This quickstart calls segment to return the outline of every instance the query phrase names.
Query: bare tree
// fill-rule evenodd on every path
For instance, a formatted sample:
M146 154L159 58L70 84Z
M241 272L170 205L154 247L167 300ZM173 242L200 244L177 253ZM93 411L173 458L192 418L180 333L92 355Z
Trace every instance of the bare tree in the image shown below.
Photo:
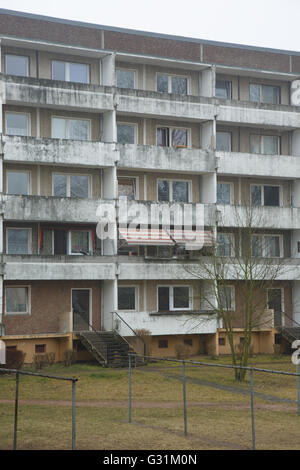
M212 249L211 256L200 257L198 263L191 268L187 266L187 270L196 277L204 281L206 288L201 291L202 302L211 312L223 326L230 348L233 365L244 367L248 365L251 342L253 330L269 326L270 322L270 313L267 309L266 300L266 290L274 286L275 281L279 278L283 268L282 259L278 253L277 241L275 238L262 236L262 229L265 225L262 220L260 208L245 206L238 206L235 212L235 231L231 238L224 243L216 244ZM236 349L234 339L234 335L237 324L243 331L243 342ZM237 311L233 308L234 301L231 295L231 287L232 283L238 291L239 303ZM243 369L235 369L235 379L243 381L247 372Z

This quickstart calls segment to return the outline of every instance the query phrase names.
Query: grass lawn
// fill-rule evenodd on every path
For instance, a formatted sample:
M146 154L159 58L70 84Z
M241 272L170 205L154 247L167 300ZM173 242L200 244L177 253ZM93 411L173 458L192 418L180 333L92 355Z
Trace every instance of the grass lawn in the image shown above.
M77 450L152 450L251 449L250 381L248 375L244 383L236 383L231 369L186 364L186 383L188 436L184 436L182 370L181 363L159 361L132 370L132 423L128 422L128 401L129 377L127 369L109 369L90 364L77 364L67 367L59 363L43 369L40 373L78 378L76 394L77 401L76 414L76 438ZM19 392L18 449L30 450L34 449L71 450L71 382L21 375ZM297 414L297 384L296 377L258 372L254 372L256 449L298 449L300 445L300 418ZM0 375L0 450L11 449L13 440L15 375ZM251 366L267 369L295 372L290 356L257 356L250 359ZM230 357L210 358L202 356L192 359L211 364L230 364ZM36 371L26 366L24 370Z

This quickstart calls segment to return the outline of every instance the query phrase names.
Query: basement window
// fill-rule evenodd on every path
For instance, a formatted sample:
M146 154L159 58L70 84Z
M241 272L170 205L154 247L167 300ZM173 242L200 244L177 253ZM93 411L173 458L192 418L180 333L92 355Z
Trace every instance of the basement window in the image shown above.
M226 342L225 344L225 338L223 337L219 337L218 342L219 346L225 346Z
M7 54L5 57L6 74L10 75L21 76L27 77L29 74L29 61L28 57L24 56L15 55L11 54Z
M158 340L158 348L163 349L164 347L164 349L168 348L168 340L163 339L159 339L161 340Z
M29 287L17 286L19 287L6 287L5 292L5 314L30 314L29 293Z
M38 354L42 354L46 352L46 344L36 344L35 347L35 353Z
M58 80L71 82L84 83L89 83L90 79L89 78L89 65L85 64L60 61L52 60L52 80Z

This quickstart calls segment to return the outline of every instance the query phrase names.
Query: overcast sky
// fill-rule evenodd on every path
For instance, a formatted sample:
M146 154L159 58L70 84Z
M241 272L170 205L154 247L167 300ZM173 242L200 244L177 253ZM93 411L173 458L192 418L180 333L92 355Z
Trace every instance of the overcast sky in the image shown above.
M300 35L299 30L300 8L300 0L163 0L52 0L47 2L39 0L0 0L0 7L7 9L32 13L61 18L118 27L218 41L289 50L300 51Z

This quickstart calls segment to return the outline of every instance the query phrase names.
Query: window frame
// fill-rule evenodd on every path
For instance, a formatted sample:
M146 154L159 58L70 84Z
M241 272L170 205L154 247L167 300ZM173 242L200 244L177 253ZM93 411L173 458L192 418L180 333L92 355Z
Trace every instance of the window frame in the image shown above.
M169 185L169 201L165 201L168 202L176 203L178 202L173 200L173 187L172 183L175 182L183 182L188 184L188 199L186 203L191 203L193 202L192 197L192 180L182 179L166 178L162 178L158 177L156 180L156 186L157 188L156 193L157 201L164 202L159 199L159 181L167 181Z
M255 155L265 155L272 156L281 155L281 136L269 134L250 134L249 137L249 153ZM277 153L273 154L270 154L264 153L264 137L276 137L277 139ZM260 141L260 151L259 153L251 152L251 137L259 137Z
M217 130L216 133L216 151L219 152L232 152L232 131L222 130ZM230 137L230 149L228 150L221 150L217 149L217 136L218 132L220 134L228 134Z
M85 142L91 141L91 124L92 120L88 118L72 117L67 117L56 115L51 115L51 138L53 139L68 140L76 141ZM71 139L70 136L70 128L69 121L71 121L74 120L88 122L88 135L87 139L81 140L75 139ZM66 122L66 135L68 135L64 138L57 137L53 137L53 119L58 119L65 120Z
M11 285L5 286L5 290L4 315L9 315L7 316L14 315L31 315L31 285L25 285L21 284L23 285ZM7 292L6 294L7 289L11 289L9 288L22 288L27 289L27 301L28 303L26 312L7 312Z
M233 257L235 253L235 238L233 233L231 232L218 232L217 235L216 240L218 244L218 235L225 235L229 237L230 239L230 253L229 255L223 254L217 254L218 257Z
M131 200L139 200L139 178L138 176L124 175L117 175L117 179L118 187L119 189L119 180L122 179L131 179L135 181L135 192L134 199ZM121 199L125 199L125 196L121 196ZM118 199L120 198L119 194L119 190L118 193ZM128 200L127 197L126 200Z
M283 205L283 189L282 185L278 184L268 184L264 183L260 184L251 183L250 186L250 205L254 207L282 207ZM265 196L264 191L264 187L267 187L265 186L278 187L279 189L279 205L277 206L273 206L265 205L264 202ZM253 186L260 187L261 191L261 205L253 205L252 202L252 196L251 198L252 192L252 187L255 187Z
M66 178L66 195L65 197L77 199L87 199L85 198L77 198L73 196L71 196L71 176L84 176L88 177L88 198L89 200L92 196L92 175L88 174L74 173L54 172L52 172L52 196L55 197L64 197L62 196L56 196L54 193L54 176L56 175L61 176L65 176Z
M5 53L5 74L8 75L16 76L21 77L29 77L30 75L30 57L27 55L19 54ZM27 60L27 73L28 74L24 75L11 74L7 72L7 58L8 56L12 56L26 58Z
M220 180L222 181L217 181L217 187L219 183L220 184L226 184L230 186L230 203L228 204L222 202L218 202L218 201L215 203L222 205L233 205L234 203L234 183L232 182L224 181Z
M155 145L159 147L174 148L191 148L191 144L192 140L191 135L191 128L189 128L181 126L156 125L155 127L156 131L155 136L156 141ZM171 139L172 131L178 129L187 131L187 145L185 146L174 146L171 144L172 138ZM158 145L157 130L159 129L168 129L169 135L169 145L165 146L160 146Z
M156 77L155 75L156 81L156 92L159 93L177 94L179 93L174 93L172 90L172 77L174 77L183 78L187 80L187 93L185 94L180 94L181 96L185 96L190 95L190 77L187 75L182 75L177 73L173 73L163 72L156 71ZM168 92L162 92L158 91L158 75L164 75L168 77Z
M118 138L117 140L117 144L120 145L137 145L138 141L138 123L122 121L117 121L116 125L117 129L117 134L118 132L118 125L123 125L132 126L134 130L134 142L132 143L124 143L118 142Z
M28 195L32 195L32 179L31 170L23 170L15 169L17 170L11 169L6 169L5 172L5 178L6 190L6 194L11 195L24 195L22 194L16 193L8 193L8 174L11 173L19 173L28 174L28 187L27 194L24 194L25 195L24 196Z
M116 67L116 87L121 89L132 90L137 89L137 86L136 86L138 82L137 77L138 72L137 69L125 68L121 67L117 66L119 67ZM134 87L132 88L123 87L119 87L117 81L117 72L120 71L132 72L134 77Z
M231 284L225 284L227 285L223 285L220 287L229 288L230 288L230 302L231 304L229 309L227 310L225 305L225 308L222 304L222 310L225 310L231 312L235 312L236 308L235 288L235 286Z
M31 135L31 113L25 112L15 111L11 111L7 110L6 112L5 110L5 135L10 136L23 137L30 137ZM7 115L9 114L18 115L22 115L27 117L27 134L24 136L25 135L15 134L8 134L7 131Z
M217 99L232 100L232 80L220 79L216 78L215 91L215 96ZM227 97L228 98L218 97L217 94L217 82L228 82L230 85L230 96L229 98Z
M135 302L135 308L133 309L120 309L119 306L119 301L117 304L117 311L124 312L137 312L139 309L139 286L135 284L124 284L126 285L121 284L123 285L118 285L118 291L120 287L121 288L134 288ZM119 300L119 290L117 293L117 300Z
M19 256L26 255L31 255L32 253L32 228L30 227L6 227L5 230L5 234L6 238L5 243L6 254L11 255ZM21 254L15 253L9 253L8 248L8 231L10 230L27 230L28 232L28 252L26 253Z
M249 82L249 101L255 103L265 104L270 105L280 105L281 103L281 86L279 85L274 85L266 83ZM278 103L268 103L264 101L262 101L263 94L262 91L263 87L269 87L276 88L279 90L278 97L279 98ZM251 85L259 86L259 101L255 101L251 100Z
M182 311L192 311L193 309L194 297L194 293L193 286L189 284L187 285L181 284L171 285L167 284L169 285L158 284L157 287L156 291L157 297L157 312L164 312L163 310L159 310L159 288L168 288L169 290L169 311L173 312ZM174 288L178 288L176 287L181 287L188 288L189 292L189 307L179 307L181 308L174 307Z
M65 79L61 81L72 83L86 84L86 85L91 83L91 69L90 64L86 63L77 62L69 61L58 59L51 59L51 79L56 81L60 81L60 80L53 78L53 63L56 62L60 62L65 64L66 65L65 70ZM75 81L75 82L70 80L70 65L74 65L72 64L78 65L82 65L87 67L87 77L88 81L86 82L79 82Z
M253 253L252 240L253 236L260 237L261 241L261 246L262 256L257 256L255 257L260 258L273 259L271 258L279 259L284 257L284 249L283 238L283 234L269 234L253 233L251 236L251 256L253 256L252 251ZM265 238L270 238L272 237L278 237L279 239L279 256L266 256L266 247Z
M75 252L74 254L72 251L72 233L77 232L86 232L89 234L88 243L89 244L88 248L88 253L89 253L93 254L93 250L92 233L93 231L91 230L75 229L71 229L67 231L67 255L70 256L82 256L82 254L80 253Z

